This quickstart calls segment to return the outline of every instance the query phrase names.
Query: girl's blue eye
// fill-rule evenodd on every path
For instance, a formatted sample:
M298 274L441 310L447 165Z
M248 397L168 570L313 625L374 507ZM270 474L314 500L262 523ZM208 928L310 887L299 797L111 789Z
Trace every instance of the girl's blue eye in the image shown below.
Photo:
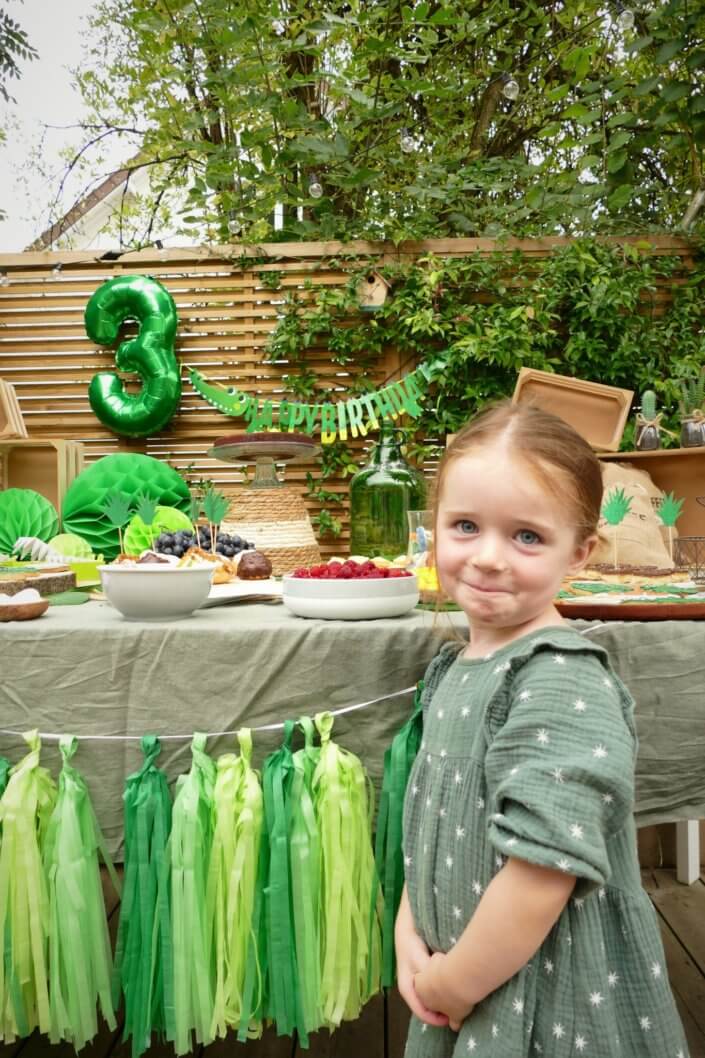
M541 538L533 530L523 529L516 534L521 544L529 546L541 542Z
M475 523L469 520L462 520L456 523L456 527L460 530L461 533L468 534L473 533L477 531L477 527Z

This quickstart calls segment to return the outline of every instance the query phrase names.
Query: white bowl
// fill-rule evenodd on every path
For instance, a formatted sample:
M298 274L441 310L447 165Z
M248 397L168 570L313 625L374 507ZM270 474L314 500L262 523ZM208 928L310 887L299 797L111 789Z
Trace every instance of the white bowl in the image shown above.
M111 604L127 618L135 620L152 621L180 619L187 616L202 605L208 597L215 565L186 567L178 567L160 564L136 566L117 564L98 566L104 593Z
M283 603L297 616L312 618L340 620L358 620L399 616L414 608L419 600L419 590L416 576L376 579L335 579L299 578L289 575L283 577Z

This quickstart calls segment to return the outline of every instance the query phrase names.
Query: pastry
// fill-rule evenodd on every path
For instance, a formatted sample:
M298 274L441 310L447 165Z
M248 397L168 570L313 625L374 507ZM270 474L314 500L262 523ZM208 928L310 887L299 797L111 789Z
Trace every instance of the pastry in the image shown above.
M261 580L268 579L272 573L272 565L269 559L262 553L254 550L241 553L237 568L237 574L240 579L247 580Z
M201 565L205 562L211 563L215 565L212 584L223 584L235 579L237 575L237 565L221 555L206 551L198 547L191 547L178 562L178 567L187 567L197 565Z

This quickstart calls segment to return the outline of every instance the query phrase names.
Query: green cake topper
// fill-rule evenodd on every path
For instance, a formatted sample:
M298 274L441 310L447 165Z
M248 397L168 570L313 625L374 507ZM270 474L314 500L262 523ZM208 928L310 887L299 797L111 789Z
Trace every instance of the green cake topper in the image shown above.
M616 528L613 539L614 547L614 567L617 568L617 546L618 534L616 530L631 509L632 499L625 494L623 487L615 487L607 493L602 509L602 515L607 523Z
M230 502L224 494L216 490L211 485L204 494L202 504L203 512L208 520L211 540L211 551L215 552L215 530L220 524L227 513L230 505Z
M669 549L671 560L673 560L673 528L681 514L684 501L683 499L676 499L673 492L664 495L657 509L657 513L663 525L668 528L669 542Z
M107 493L103 505L103 512L107 520L112 527L117 529L121 554L123 551L122 529L131 518L132 499L118 489Z

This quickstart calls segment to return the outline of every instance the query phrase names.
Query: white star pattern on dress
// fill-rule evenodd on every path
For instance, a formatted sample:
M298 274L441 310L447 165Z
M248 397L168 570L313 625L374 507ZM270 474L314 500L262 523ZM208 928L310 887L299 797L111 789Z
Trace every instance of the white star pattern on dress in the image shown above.
M554 663L560 665L565 665L565 657L561 654L554 654L553 659Z
M518 771L519 770L518 766L516 766L511 769L509 773L511 776L515 775Z
M482 894L483 890L481 883L480 884L478 880L474 880L472 884L472 890L474 894L478 896Z
M460 784L462 781L462 774L458 771L456 771L454 776L454 780L456 784Z
M535 1050L538 1054L541 1054L543 1050L541 1045L538 1041L534 1041L533 1045Z
M519 1015L523 1013L524 1007L524 1001L518 997L513 1000L512 1007L515 1013Z
M453 865L453 857L449 855L448 854L445 861L447 869L451 869Z
M428 851L428 844L426 843L424 843L423 848L423 854L426 855Z
M411 791L413 796L415 797L418 793L419 791L419 787L415 784L414 784Z
M426 799L426 806L429 807L431 806L432 800L430 796L429 795Z
M606 748L603 744L599 744L593 748L592 753L593 757L599 759L603 759L608 756L608 752Z
M462 915L462 911L460 907L456 906L454 906L452 910L453 915L455 919L460 919Z
M577 897L573 899L573 903L577 910L582 910L584 903L585 898Z
M504 865L504 859L501 854L495 856L495 867L500 870Z
M517 843L517 839L514 837L510 837L505 841L505 845L508 847L512 847Z
M570 864L568 860L564 857L563 857L556 861L556 865L559 870L566 872L570 870Z
M605 899L606 897L606 891L604 887L600 887L597 892L598 898L601 901Z
M524 690L518 696L520 701L524 701L529 700L532 696L532 692L529 690Z
M606 793L601 796L604 804L608 805L612 804L614 799L612 794Z
M608 687L612 687L613 685L612 680L607 677L606 677L602 681L604 686Z
M587 705L583 699L577 698L574 703L574 710L579 713L583 712L587 709Z
M455 832L457 841L464 838L466 832L465 828L460 826L456 826Z
M604 996L599 992L591 992L590 995L590 1004L594 1007L599 1008L604 1001Z
M679 1049L677 1053L676 1058L685 1058L685 1055L682 1049Z
M474 1052L477 1046L475 1038L473 1036L469 1036L467 1044L467 1050L470 1052Z
M647 1016L643 1016L639 1018L639 1022L640 1026L643 1031L650 1031L651 1027L651 1019Z
M432 889L433 887L433 892L434 896L437 896L438 894L438 888L437 884L434 883Z
M481 810L485 807L485 802L484 798L478 796L477 800L476 805L477 803L477 808Z
M493 1023L491 1030L491 1033L493 1038L497 1038L499 1033L499 1029L496 1023Z
M409 867L412 863L412 859L410 855L405 855L404 858L404 863L405 867Z
M554 1023L552 1030L552 1035L557 1039L561 1039L565 1036L565 1031L564 1026L560 1023Z
M470 708L466 706L464 706L461 710L461 717L466 718L470 713Z
M610 988L615 988L620 979L619 975L616 972L612 971L608 973L608 984Z
M545 745L549 744L550 739L547 730L542 728L537 730L536 739L539 744Z
M430 764L432 759L431 754L427 754L426 758L427 762L428 763Z
M443 749L441 749L440 754L439 754L441 759L444 759L447 755L447 750Z
M453 946L457 943L457 938L453 936L450 936L449 939L450 944Z
M651 974L654 979L659 979L662 974L662 970L661 966L658 962L654 962L651 967Z
M564 784L564 774L563 776L564 769L561 767L555 767L551 773L552 776L555 782L559 784Z
M444 715L444 711L443 709L439 709L438 708L437 713L438 720L443 719Z
M465 673L462 678L461 683L465 684L470 677L470 673Z
M506 663L499 664L494 668L493 673L495 675L510 669L510 662L504 662Z
M544 967L545 973L549 975L553 974L554 968L554 963L548 959L544 959Z
M571 836L577 840L582 840L584 836L584 830L583 826L575 822L570 825L570 832Z
M446 810L443 806L439 809L439 813L438 813L440 818L445 818L447 813L446 814Z
M587 1041L585 1037L579 1034L575 1038L575 1046L576 1050L581 1052L585 1050L587 1046Z

